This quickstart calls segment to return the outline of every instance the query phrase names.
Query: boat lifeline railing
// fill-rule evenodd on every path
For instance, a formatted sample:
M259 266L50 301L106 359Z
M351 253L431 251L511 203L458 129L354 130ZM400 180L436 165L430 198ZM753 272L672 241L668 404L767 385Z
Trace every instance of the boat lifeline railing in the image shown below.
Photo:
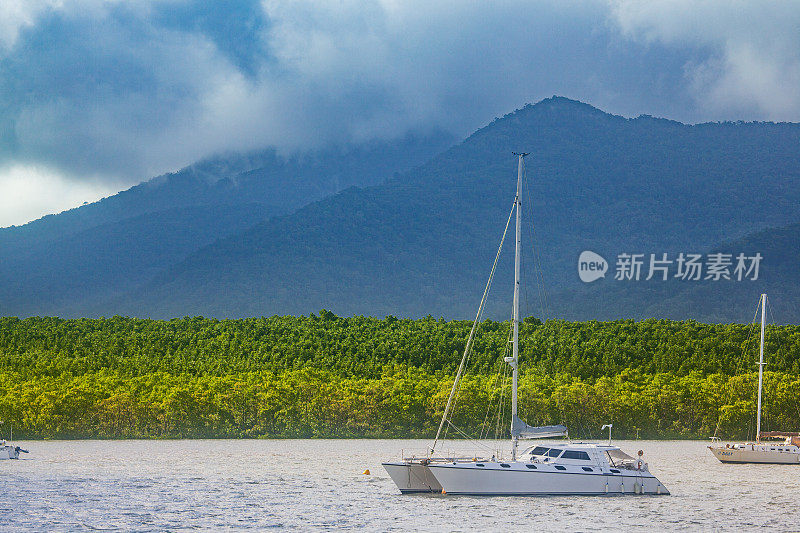
M411 457L404 457L402 462L409 463L413 463L428 464L432 463L469 462L492 462L492 460L490 459L478 457L458 456L447 457L443 456L429 457L421 457L413 456Z
M502 454L498 452L490 457L471 455L464 455L451 450L444 452L440 455L431 456L427 454L427 450L408 454L409 450L401 450L401 458L403 462L410 463L419 463L423 464L434 463L459 462L495 462L505 460Z

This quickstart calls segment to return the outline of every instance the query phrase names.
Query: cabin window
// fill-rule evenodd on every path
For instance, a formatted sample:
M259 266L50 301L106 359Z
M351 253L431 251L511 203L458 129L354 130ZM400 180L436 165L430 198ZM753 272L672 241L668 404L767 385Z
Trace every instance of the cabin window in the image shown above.
M546 455L550 457L557 457L561 454L562 450L556 449L550 449L547 453Z
M526 467L529 469L537 469L536 465L530 464L526 464Z
M560 465L556 465L555 468L559 470L566 470L566 467Z
M594 470L590 467L584 467L586 466L582 467L583 470L588 472L592 472Z
M476 463L475 466L478 467L483 467L486 466L482 463Z
M505 463L501 463L500 466L503 468L510 468L510 465Z
M609 470L613 473L619 474L620 472L619 470L615 469L611 469Z
M534 449L531 453L531 455L540 455L538 456L544 455L548 452L549 448L545 447L538 446L534 448Z
M561 457L563 459L567 459L582 460L589 461L590 458L587 452L581 451L570 450L566 450Z

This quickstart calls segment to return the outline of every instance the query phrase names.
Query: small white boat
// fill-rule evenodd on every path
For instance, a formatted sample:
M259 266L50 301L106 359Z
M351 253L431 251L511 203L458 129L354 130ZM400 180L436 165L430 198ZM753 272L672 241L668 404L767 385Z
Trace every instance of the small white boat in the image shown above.
M518 154L518 171L516 197L474 322L432 447L424 457L404 457L401 461L382 464L402 493L427 492L479 495L591 495L614 494L670 494L665 486L650 472L639 451L639 460L629 456L609 441L608 445L565 442L532 446L518 457L519 440L569 436L564 425L537 427L529 426L518 417L517 400L519 341L519 313L522 183L525 154ZM511 405L511 460L504 461L496 454L487 459L478 457L443 457L435 455L436 446L446 423L454 427L449 417L454 397L474 340L511 218L515 212L516 218L515 277L513 305L511 355L503 358L512 370Z
M0 440L0 460L11 459L18 459L20 452L24 453L28 453L28 451L23 449L20 447L9 444L4 440Z
M761 309L761 322L758 389L757 398L756 431L756 442L737 443L715 446L707 446L713 455L723 463L751 463L774 464L800 464L800 434L796 433L775 431L771 432L761 432L761 414L764 358L765 318L765 309L767 301L767 294L762 294L759 301L759 305ZM761 442L761 438L785 438L783 444Z
M28 453L28 451L19 447L9 443L4 439L0 439L0 460L13 459L18 459L20 453ZM10 436L13 441L13 426L10 426ZM2 425L4 421L0 421L0 425Z

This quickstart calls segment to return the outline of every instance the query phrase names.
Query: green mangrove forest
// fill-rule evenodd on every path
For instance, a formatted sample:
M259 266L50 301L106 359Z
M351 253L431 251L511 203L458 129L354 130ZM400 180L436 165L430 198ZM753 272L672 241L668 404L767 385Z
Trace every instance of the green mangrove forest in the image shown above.
M436 431L472 324L468 321L356 317L339 317L324 309L319 315L221 320L198 317L163 321L120 317L96 319L0 318L0 432L5 439L11 424L18 439L126 438L430 438ZM615 438L741 438L754 437L758 347L758 328L751 325L659 320L598 322L539 321L531 316L521 324L520 414L529 424L566 424L574 437L599 438L601 424L613 423ZM452 436L507 436L508 366L501 361L509 342L510 322L482 321L456 400ZM767 327L763 429L800 430L800 325Z

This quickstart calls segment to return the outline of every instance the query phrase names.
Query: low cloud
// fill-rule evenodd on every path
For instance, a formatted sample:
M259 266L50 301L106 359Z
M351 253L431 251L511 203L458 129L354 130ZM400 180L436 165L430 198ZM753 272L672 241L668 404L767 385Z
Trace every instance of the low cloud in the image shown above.
M119 191L120 184L103 180L73 180L52 169L41 166L31 166L15 165L0 169L0 228L22 223L39 217L43 214L60 212L87 203L91 203Z
M287 152L330 143L392 137L436 127L464 136L495 117L555 93L582 100L608 111L630 116L646 113L690 122L731 119L800 120L800 47L797 3L780 1L761 6L743 2L633 1L509 1L491 4L378 0L337 2L233 0L220 4L191 0L152 0L135 3L105 0L12 0L0 6L0 168L46 167L63 176L130 184L222 151L244 151L270 145Z
M668 50L693 50L695 57L685 63L684 68L689 91L697 105L697 120L736 119L790 121L800 121L800 5L796 0L767 2L708 0L701 1L677 0L653 0L646 2L625 0L612 3L612 19L623 34L633 42L666 46Z

